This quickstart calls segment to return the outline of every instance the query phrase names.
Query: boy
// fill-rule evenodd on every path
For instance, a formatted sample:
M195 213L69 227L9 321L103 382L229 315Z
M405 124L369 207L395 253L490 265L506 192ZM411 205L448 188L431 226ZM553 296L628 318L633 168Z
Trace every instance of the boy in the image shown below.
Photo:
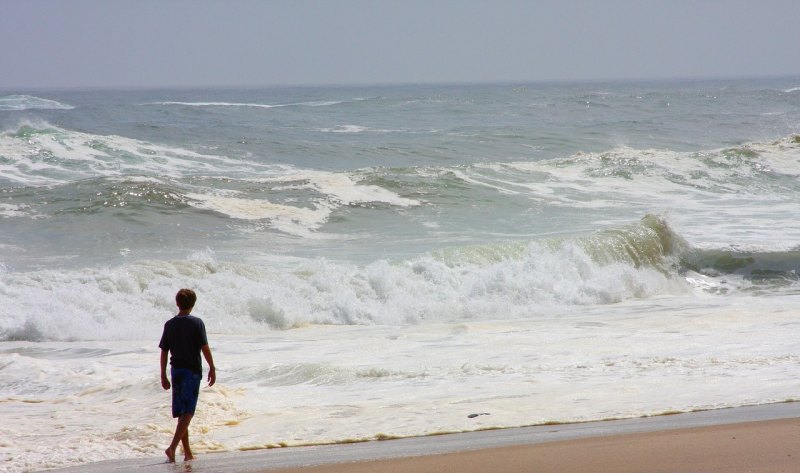
M166 390L172 388L172 416L178 419L172 443L165 451L169 463L175 462L175 455L178 444L182 443L185 461L192 460L193 456L189 445L188 428L195 411L202 377L202 365L200 353L202 353L209 367L208 385L213 386L215 382L215 367L207 339L204 323L200 318L190 315L196 301L196 294L191 289L181 289L176 295L176 303L179 310L178 314L165 323L159 346L161 350L160 362L162 387ZM171 352L170 360L172 385L166 376L167 358Z

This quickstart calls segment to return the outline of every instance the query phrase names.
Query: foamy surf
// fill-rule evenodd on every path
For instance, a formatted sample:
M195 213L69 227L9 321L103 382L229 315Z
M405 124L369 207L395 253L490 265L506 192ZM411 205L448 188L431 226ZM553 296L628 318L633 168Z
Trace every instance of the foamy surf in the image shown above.
M777 288L787 291L800 287L800 257L797 252L763 254L693 249L660 218L649 215L640 222L574 239L550 239L510 244L461 247L394 263L378 260L363 266L312 259L300 259L280 262L281 271L268 262L219 262L212 252L183 261L144 261L111 268L5 274L1 285L4 301L0 310L0 340L13 341L141 339L159 328L164 310L170 310L172 286L177 279L185 286L208 288L213 294L206 295L207 326L218 333L237 333L247 327L248 333L267 333L275 329L289 329L313 324L354 325L396 325L503 319L537 319L578 306L598 306L683 294L706 288L694 283L698 276L707 281L723 281L728 291L739 293ZM57 312L49 308L52 300L60 301ZM730 282L737 278L747 282L735 286ZM135 321L127 316L136 312Z
M678 313L654 301L593 308L539 320L399 326L314 327L277 334L227 335L210 332L217 362L218 387L202 388L192 436L195 454L405 436L542 423L617 418L782 401L791 390L797 358L789 337L774 337L774 327L787 321L791 309L774 299L756 308L740 300L735 312L713 309L710 305L683 299ZM79 352L64 342L41 342L34 352L20 342L4 342L2 372L19 382L3 387L2 408L5 424L0 428L2 471L52 468L115 458L160 457L174 425L168 413L170 397L157 385L154 342L118 340L110 350L107 342L84 342ZM40 440L56 428L60 441L46 447ZM492 415L470 420L472 412L488 412ZM680 335L689 330L694 337ZM742 321L749 321L743 333Z

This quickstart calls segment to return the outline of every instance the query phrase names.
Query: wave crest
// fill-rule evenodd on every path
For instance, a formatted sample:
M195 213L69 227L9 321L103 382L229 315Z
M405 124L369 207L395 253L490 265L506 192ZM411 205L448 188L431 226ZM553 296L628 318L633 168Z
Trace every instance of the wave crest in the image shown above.
M0 282L0 340L24 338L70 340L142 338L157 331L172 311L175 281L198 290L201 297L196 311L205 319L209 330L218 332L265 331L290 328L310 324L382 324L435 323L474 319L528 318L578 305L614 303L687 289L685 283L661 261L671 249L664 241L666 226L654 217L616 233L581 239L535 241L521 244L513 251L495 251L494 258L474 258L480 252L474 248L452 253L448 260L441 255L423 256L392 264L382 260L362 266L319 259L296 259L273 265L219 262L207 253L184 261L145 261L114 268L4 274Z
M200 297L196 311L216 333L253 333L290 329L310 324L363 325L395 325L537 317L573 311L576 306L602 305L698 290L712 293L759 290L768 286L796 290L800 285L800 250L766 253L739 253L691 248L660 216L649 215L637 222L577 238L547 239L508 244L463 247L392 263L380 259L364 266L321 259L296 258L275 260L271 263L219 262L209 249L184 261L143 261L111 268L0 274L0 340L63 340L142 339L152 336L173 313L175 284L196 288Z
M0 111L9 111L40 110L70 110L75 108L70 105L61 103L57 101L28 95L8 95L6 96L0 96Z

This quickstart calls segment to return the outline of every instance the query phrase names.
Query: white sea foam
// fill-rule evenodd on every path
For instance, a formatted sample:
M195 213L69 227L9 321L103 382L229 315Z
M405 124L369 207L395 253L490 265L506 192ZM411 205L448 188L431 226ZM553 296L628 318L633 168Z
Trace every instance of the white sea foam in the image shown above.
M579 421L658 414L667 411L718 408L755 403L783 401L792 392L798 358L791 337L775 337L776 329L790 322L797 300L738 300L734 309L713 299L635 301L599 308L590 306L569 313L551 312L546 317L498 321L478 320L407 326L310 327L287 332L224 334L213 328L208 331L217 366L217 386L201 388L198 410L191 426L195 454L224 450L250 449L391 435L403 436L560 421ZM135 341L64 343L60 342L7 342L0 353L0 374L15 381L0 386L0 409L5 423L0 427L0 471L18 472L130 457L161 457L175 426L169 412L169 394L159 387L156 361L159 325ZM207 320L216 307L207 306L211 291L201 293L196 312ZM41 439L56 432L60 442L44 445ZM478 419L467 418L474 411L492 414ZM172 315L165 306L160 322ZM228 319L227 327L240 322Z
M418 200L404 198L379 186L359 184L360 177L353 173L334 173L318 171L294 171L273 177L243 179L244 181L268 184L275 190L313 190L321 196L312 198L307 207L274 203L264 199L245 198L238 194L220 195L218 191L209 191L209 193L191 193L186 195L191 199L190 204L197 207L215 211L234 218L246 220L269 220L272 227L282 232L305 237L320 237L314 232L327 222L331 214L339 207L360 204L382 203L400 207L416 206L420 204Z
M185 196L192 200L188 202L195 207L214 211L236 219L247 220L269 220L271 227L282 232L303 237L315 237L314 231L320 228L328 219L332 211L331 206L324 203L317 203L314 208L308 208L289 205L275 204L263 199L259 200L216 195L207 195L196 193L190 193Z
M419 205L419 201L402 197L379 186L358 184L363 177L360 173L333 173L314 171L299 171L277 177L266 178L259 180L262 182L285 183L293 188L302 188L315 190L325 195L329 196L330 200L346 205L361 203L384 203L401 207L407 207Z

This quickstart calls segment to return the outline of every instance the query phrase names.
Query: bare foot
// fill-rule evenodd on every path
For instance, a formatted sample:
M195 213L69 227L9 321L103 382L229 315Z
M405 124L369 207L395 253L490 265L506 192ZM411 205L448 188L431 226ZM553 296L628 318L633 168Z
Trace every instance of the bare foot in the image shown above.
M175 451L169 448L165 450L165 453L168 459L167 463L175 463Z
M184 459L184 461L189 461L194 460L194 456L190 453L189 454L185 454Z

